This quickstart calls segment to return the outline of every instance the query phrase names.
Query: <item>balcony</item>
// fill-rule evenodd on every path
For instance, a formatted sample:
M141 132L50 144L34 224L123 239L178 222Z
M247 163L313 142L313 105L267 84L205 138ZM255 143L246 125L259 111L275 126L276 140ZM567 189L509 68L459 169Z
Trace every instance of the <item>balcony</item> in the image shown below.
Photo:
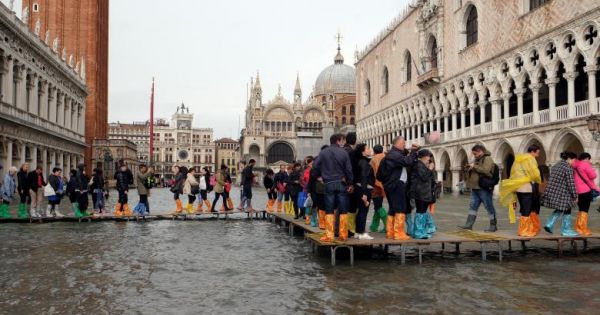
M417 77L417 85L422 89L424 89L433 85L435 85L439 84L440 80L440 79L437 68L433 68L428 71Z

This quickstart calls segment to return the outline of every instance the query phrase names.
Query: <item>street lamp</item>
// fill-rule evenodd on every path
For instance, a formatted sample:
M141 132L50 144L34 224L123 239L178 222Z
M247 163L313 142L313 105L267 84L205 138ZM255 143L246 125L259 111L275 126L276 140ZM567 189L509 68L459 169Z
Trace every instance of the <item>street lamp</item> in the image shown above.
M588 129L592 135L594 140L596 141L600 141L600 116L598 115L592 115L588 117L587 122Z

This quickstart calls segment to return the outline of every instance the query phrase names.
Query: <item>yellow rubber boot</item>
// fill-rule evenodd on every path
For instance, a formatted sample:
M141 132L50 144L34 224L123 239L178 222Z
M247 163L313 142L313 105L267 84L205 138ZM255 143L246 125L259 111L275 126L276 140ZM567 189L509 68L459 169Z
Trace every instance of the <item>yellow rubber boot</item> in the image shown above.
M283 205L281 201L277 201L277 212L281 212L283 207Z
M179 199L177 199L176 202L176 208L175 213L180 215L183 210L182 201Z
M535 212L531 212L530 215L530 217L532 225L531 224L532 231L534 234L534 236L540 233L541 225L539 217L537 213Z
M334 233L335 215L331 214L329 214L325 216L325 222L326 226L325 233L320 239L321 241L326 242L333 242L334 240Z
M524 237L531 237L535 236L533 225L531 218L531 217L520 216L519 222L518 235Z
M411 238L406 234L405 227L405 218L406 218L405 214L401 213L396 213L394 219L394 227L393 225L394 240L408 240Z
M193 214L194 212L193 208L193 204L188 203L186 206L186 210L188 214Z

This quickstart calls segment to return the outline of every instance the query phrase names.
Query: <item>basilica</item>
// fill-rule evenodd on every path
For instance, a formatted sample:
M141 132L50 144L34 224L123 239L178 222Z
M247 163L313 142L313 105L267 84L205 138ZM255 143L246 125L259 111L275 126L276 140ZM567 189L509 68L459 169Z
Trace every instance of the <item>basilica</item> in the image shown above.
M329 143L329 138L334 132L354 130L355 120L355 70L353 66L346 65L338 42L338 50L333 64L324 69L318 77L311 95L304 102L299 78L297 78L292 101L286 99L281 90L269 101L263 101L263 93L259 76L251 83L251 95L247 104L245 119L245 127L242 131L240 146L242 160L247 160L253 159L257 161L256 167L260 169L276 167L282 163L290 163L294 161L301 160L306 156L318 154L320 147Z

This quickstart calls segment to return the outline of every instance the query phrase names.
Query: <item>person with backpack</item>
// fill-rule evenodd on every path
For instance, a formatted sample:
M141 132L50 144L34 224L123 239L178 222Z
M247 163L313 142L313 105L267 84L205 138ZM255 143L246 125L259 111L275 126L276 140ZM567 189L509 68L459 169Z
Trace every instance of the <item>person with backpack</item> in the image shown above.
M415 164L411 173L410 198L415 201L416 212L414 220L413 229L411 236L417 239L428 239L432 237L436 230L436 228L430 213L429 212L430 207L435 201L434 191L435 183L435 172L434 174L435 165L431 160L433 156L429 150L423 149L418 152L417 157L419 161Z
M198 205L197 210L198 214L203 212L203 204L206 205L207 211L211 211L210 210L211 205L208 199L208 192L212 191L211 180L211 175L210 171L207 167L203 167L200 172L199 184L200 190L200 197L198 201Z
M471 151L476 160L466 166L468 176L467 181L467 185L471 190L471 197L469 213L465 224L458 227L462 229L471 230L476 220L478 210L482 202L487 211L490 223L490 227L484 230L486 232L497 232L497 222L496 213L492 199L494 186L499 182L499 171L497 166L494 162L489 151L482 145L474 145Z
M253 172L254 167L256 162L254 159L250 159L247 166L243 169L241 174L242 178L241 185L242 183L242 195L241 202L238 207L238 210L242 211L246 211L253 212L252 204L252 200L253 196L252 191L252 185L254 184L255 176Z
M144 215L149 214L150 210L148 197L151 189L154 176L153 169L149 168L144 164L139 165L139 171L136 177L136 184L139 197L139 201L138 206L136 206L134 210L139 214Z
M385 231L387 216L387 210L383 207L383 203L385 196L384 188L382 182L376 179L372 194L372 199L374 206L374 211L370 227L370 232L377 232L386 233ZM379 168L382 160L385 158L384 148L380 145L375 145L373 149L374 153L370 163L374 174L377 174ZM381 220L383 226L383 230L379 231L379 226Z
M357 171L358 176L355 180L355 195L358 200L357 202L358 210L356 218L356 222L355 237L360 240L371 240L374 238L366 232L366 224L368 213L372 200L372 192L375 186L375 175L371 166L371 162L372 150L363 143L359 143L354 150L355 157L354 158L357 162Z
M188 202L185 208L188 214L194 214L193 205L196 199L196 195L198 195L200 191L199 184L195 177L195 170L193 167L189 169L185 182L184 181L183 194L188 195Z
M511 223L515 223L514 215L516 202L518 201L521 216L519 220L518 235L525 237L534 237L539 233L541 224L535 208L539 201L539 186L541 183L541 176L536 158L540 155L541 148L534 144L529 147L526 154L518 154L512 166L509 179L503 180L500 189L500 202L509 208L509 216Z
M301 185L302 175L302 170L301 172L302 165L299 163L295 163L292 173L289 175L287 184L292 202L293 211L294 215L294 219L296 220L300 218L304 218L304 210L303 205L300 204L299 195L303 190Z
M63 217L63 216L58 209L58 205L59 205L64 193L65 189L64 184L62 178L62 169L55 167L52 171L48 178L48 184L52 189L50 194L47 194L48 200L47 213L54 217Z
M552 166L547 186L545 191L541 198L541 204L546 207L555 210L546 222L544 229L549 233L553 233L553 226L562 214L561 236L572 237L578 236L578 233L572 229L571 212L577 201L578 195L575 185L572 165L578 157L574 152L564 152L560 154L561 161Z
M274 177L274 173L272 169L267 169L263 178L263 185L266 190L268 201L266 207L267 212L271 213L273 211L273 207L275 203L277 196L275 185Z
M389 205L388 215L386 221L386 238L397 240L406 240L410 239L406 232L407 216L410 212L409 203L407 199L407 187L409 179L409 169L413 167L417 160L417 153L420 148L417 144L413 144L410 151L406 154L406 141L401 135L394 140L392 148L381 162L375 178L383 183L385 193L387 197Z
M223 201L223 205L222 209L225 211L233 210L227 206L227 195L225 191L226 179L226 174L227 166L224 164L222 164L219 170L215 174L215 179L216 183L214 187L215 197L211 208L211 212L216 212L215 207L220 197L222 197Z
M183 194L183 187L185 182L187 178L187 168L185 167L173 166L173 172L175 175L175 179L170 190L173 194L176 205L176 210L175 208L174 214L179 214L183 211L183 207L182 202L179 195Z
M15 181L15 176L17 172L17 168L15 166L11 166L5 175L3 183L0 187L0 200L2 201L0 207L0 217L7 219L11 217L9 207L10 203L13 199L17 189L17 185Z

